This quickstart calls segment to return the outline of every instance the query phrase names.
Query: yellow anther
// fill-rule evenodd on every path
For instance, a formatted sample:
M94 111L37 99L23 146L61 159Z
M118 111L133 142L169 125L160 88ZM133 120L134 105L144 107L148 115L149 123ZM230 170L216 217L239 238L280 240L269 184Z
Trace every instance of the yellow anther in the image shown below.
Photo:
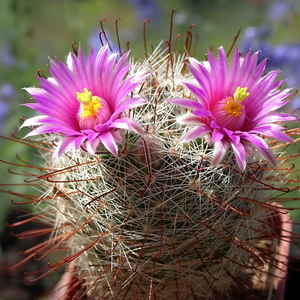
M241 102L248 97L250 93L248 92L247 91L248 88L247 87L241 88L239 85L236 90L233 96L234 97L230 97L226 98L225 103L225 105L223 109L226 111L227 115L236 117L241 115L244 108Z
M227 115L233 116L237 116L241 115L243 108L243 107L240 102L235 99L231 97L230 97L226 99L224 108L222 108L226 111Z
M89 92L87 88L84 88L84 92L76 92L77 98L77 100L81 103L80 110L80 118L84 118L97 115L98 112L101 106L102 106L100 98L96 96L92 96L92 92L90 90Z

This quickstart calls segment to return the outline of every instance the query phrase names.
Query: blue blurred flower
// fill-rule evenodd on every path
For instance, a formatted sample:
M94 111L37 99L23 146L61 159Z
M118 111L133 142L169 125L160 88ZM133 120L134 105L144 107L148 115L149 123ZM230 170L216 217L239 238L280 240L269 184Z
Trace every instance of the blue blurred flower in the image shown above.
M15 89L13 87L10 83L3 83L0 87L0 94L1 98L11 98L15 96Z
M0 101L0 128L2 128L2 123L3 125L4 118L7 114L9 111L9 107L7 103L1 100Z
M11 84L7 83L3 83L0 87L0 129L2 132L2 126L7 115L10 109L9 104L8 104L10 99L15 96L15 91Z
M289 87L295 87L300 86L300 42L298 42L287 44L279 44L273 47L267 40L270 35L271 30L264 26L265 27L249 27L245 29L240 45L240 49L244 54L250 50L253 53L259 50L259 62L266 58L268 59L267 62L266 71L270 71L276 69L282 70L282 78L286 79L285 84ZM300 97L294 98L291 104L292 109L298 109L300 106Z
M4 44L0 50L0 61L3 66L7 67L11 67L15 65L16 63L16 58L14 54L12 52L10 48L11 48L9 44Z
M294 87L300 84L300 43L296 43L292 44L280 44L274 47L272 61L270 58L270 63L274 62L279 68L283 70L284 75L287 79L286 83L290 87Z
M274 55L274 50L271 44L267 40L271 33L271 30L265 26L260 27L247 27L244 31L244 33L241 39L239 48L241 52L245 54L249 51L252 53L259 51L258 58L258 62L260 62L266 58L268 58L266 70L276 69L280 69L280 62L277 61Z
M142 22L147 19L156 23L160 21L161 15L161 8L157 1L155 0L125 0L130 4L131 4L136 11L136 16L137 20Z
M250 50L253 53L259 50L259 62L268 57L267 65L266 69L269 71L273 69L281 69L283 72L283 77L287 78L286 84L290 87L294 87L300 84L300 43L286 44L279 44L273 47L267 40L271 31L265 27L248 27L245 31L240 44L240 48L243 53L245 53Z
M295 11L296 5L296 1L294 0L276 0L270 4L270 7L267 14L268 19L272 22L280 22L284 20L287 16Z
M266 39L270 36L271 32L271 31L268 27L264 26L262 27L247 27L244 31L239 47L242 52L245 53L250 50L253 53L257 51L260 51L259 56L259 61L262 61L265 57L269 57L269 58L273 55L273 51L272 47L268 41Z

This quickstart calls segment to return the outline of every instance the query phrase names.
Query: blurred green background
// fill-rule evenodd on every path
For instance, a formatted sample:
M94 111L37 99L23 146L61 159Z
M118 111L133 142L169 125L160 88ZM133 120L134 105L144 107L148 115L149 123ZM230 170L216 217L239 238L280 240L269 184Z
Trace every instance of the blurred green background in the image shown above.
M64 61L67 54L71 49L71 41L77 41L87 51L92 46L99 47L100 20L105 18L104 26L111 42L116 44L115 20L120 17L118 24L120 38L123 49L126 49L126 42L130 40L133 55L144 56L143 37L143 20L149 19L147 26L147 43L155 45L169 37L171 11L175 7L173 37L179 33L185 35L191 24L196 24L192 31L194 36L201 34L195 56L202 60L207 49L223 45L228 51L239 29L243 30L237 43L245 53L250 46L254 51L262 47L262 55L273 57L272 66L286 68L282 75L289 78L286 85L300 86L300 6L297 0L155 0L2 0L0 6L0 135L11 138L11 131L18 131L20 116L31 117L33 112L19 104L30 101L22 87L37 86L36 76L39 69L47 70L49 57ZM0 142L0 159L23 164L15 155L19 154L24 161L38 160L36 152L31 147L3 139ZM21 182L25 178L7 173L9 165L0 163L0 190L25 192L23 187L13 185ZM13 206L10 201L11 195L1 193L0 234L3 235L6 230L4 224ZM17 299L39 299L53 286L48 283L33 297L24 294ZM296 97L286 110L296 112L300 105L300 99ZM293 147L293 151L299 153L299 144ZM297 212L292 214L294 219L300 218ZM16 134L20 137L24 136L26 131ZM294 193L295 197L299 197L299 190ZM0 259L3 254L3 248L0 252ZM5 297L0 299L16 299ZM14 171L19 170L15 166Z

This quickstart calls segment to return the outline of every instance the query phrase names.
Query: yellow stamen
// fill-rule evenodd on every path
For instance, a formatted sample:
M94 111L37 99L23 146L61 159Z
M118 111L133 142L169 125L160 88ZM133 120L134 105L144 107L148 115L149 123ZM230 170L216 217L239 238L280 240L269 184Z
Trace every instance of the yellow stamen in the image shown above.
M228 115L236 117L242 114L243 106L241 103L243 100L247 98L250 94L251 93L247 92L247 87L241 88L242 87L237 87L237 88L233 96L235 97L228 97L225 101L225 105L223 109L225 110Z
M90 90L89 92L87 88L84 88L84 92L81 93L76 91L77 99L81 104L80 114L80 118L84 118L97 115L98 112L101 106L103 106L99 97L95 96L92 96L92 92Z

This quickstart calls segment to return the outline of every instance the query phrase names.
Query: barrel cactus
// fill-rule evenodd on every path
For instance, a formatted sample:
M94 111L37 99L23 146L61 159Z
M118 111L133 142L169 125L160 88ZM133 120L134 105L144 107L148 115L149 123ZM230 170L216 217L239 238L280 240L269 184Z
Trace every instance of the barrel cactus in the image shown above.
M59 61L51 61L49 78L40 77L40 88L26 88L34 101L25 105L43 114L26 120L21 127L33 128L26 136L39 135L39 140L31 144L40 150L44 165L38 168L43 174L29 174L28 182L40 183L43 195L28 202L45 204L30 218L49 225L42 233L52 232L50 239L23 253L30 257L43 257L55 252L65 253L62 258L50 262L44 271L27 274L27 281L33 281L59 268L72 267L72 274L78 281L69 285L66 291L76 299L246 299L265 299L272 290L278 269L278 261L282 260L277 251L279 245L285 241L280 232L281 217L287 210L273 202L287 197L292 180L287 175L290 171L284 147L292 142L298 130L288 131L277 123L294 121L296 117L276 111L286 104L289 90L280 90L281 81L276 81L277 70L264 75L265 61L257 64L257 53L241 56L237 48L229 60L222 46L214 56L209 50L206 61L200 61L161 45L144 59L130 58L129 53L111 53L107 44L96 54L93 49L87 58L80 47L74 54L70 53L65 64Z

